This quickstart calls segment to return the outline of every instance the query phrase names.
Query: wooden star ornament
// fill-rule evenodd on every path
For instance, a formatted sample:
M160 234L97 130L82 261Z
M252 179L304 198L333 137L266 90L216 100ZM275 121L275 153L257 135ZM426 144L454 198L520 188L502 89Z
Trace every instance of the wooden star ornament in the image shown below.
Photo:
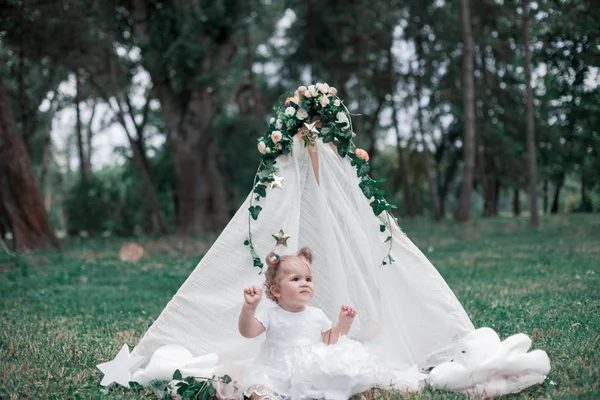
M273 174L271 177L274 180L269 183L271 189L276 188L282 188L282 186L281 184L284 179L284 178Z
M138 356L131 356L129 352L129 347L125 343L115 358L111 361L97 365L97 368L105 374L100 384L103 386L110 386L115 383L128 388L131 377L131 371L137 368L144 361L144 357Z
M278 245L282 245L286 247L287 247L287 241L290 237L289 235L285 235L284 231L282 229L276 234L271 235L275 238L276 242L276 246Z
M304 124L307 129L307 131L302 137L305 147L312 146L314 145L316 139L317 139L319 131L316 127L317 122L312 122L314 123L304 123Z

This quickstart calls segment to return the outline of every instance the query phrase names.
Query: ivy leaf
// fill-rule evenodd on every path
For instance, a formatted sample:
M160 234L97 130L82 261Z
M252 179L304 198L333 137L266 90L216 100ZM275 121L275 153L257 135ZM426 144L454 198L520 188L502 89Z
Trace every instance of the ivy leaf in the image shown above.
M182 375L179 369L175 370L175 371L173 375L173 380L182 380Z
M324 143L328 143L333 142L335 138L335 134L334 130L329 127L324 127L321 131L322 139Z
M386 243L390 241L391 241L392 237L393 236L388 236L385 241L384 243Z
M228 375L225 375L219 378L219 380L220 378L222 382L228 384L232 382L232 378Z
M251 243L250 242L247 238L244 242L244 246L247 246Z
M195 378L193 376L189 376L183 379L190 385L193 386L196 382Z
M387 228L386 225L382 225L384 224L380 225L380 232L384 232Z
M257 174L260 181L262 182L267 181L269 177L271 174L271 170L269 167L268 169L264 169Z
M257 184L254 190L254 191L258 196L262 197L266 197L266 192L267 186L263 184Z
M259 215L262 210L262 207L258 206L252 206L248 209L251 215L254 220L258 220L257 219Z
M260 268L262 269L264 265L263 264L260 258L256 257L253 260L253 266L256 267Z
M370 169L370 166L365 161L357 166L357 176L362 178L363 177L367 176Z
M141 390L145 389L144 388L142 385L135 381L129 381L129 385L130 389L138 391Z

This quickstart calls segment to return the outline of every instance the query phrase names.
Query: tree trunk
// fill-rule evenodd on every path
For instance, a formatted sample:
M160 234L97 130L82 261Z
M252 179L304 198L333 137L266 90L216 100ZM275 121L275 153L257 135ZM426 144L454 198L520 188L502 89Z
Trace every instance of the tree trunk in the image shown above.
M5 92L3 80L0 75L0 201L3 211L13 233L14 245L17 250L31 250L43 248L58 248L59 244L38 192L31 169L30 163L22 137L17 128L9 102Z
M418 35L416 41L416 54L418 65L419 65L415 75L416 79L417 116L418 120L418 127L421 138L421 142L423 149L423 161L429 192L429 196L432 209L432 216L435 221L438 221L442 218L437 190L437 186L434 180L431 168L430 160L431 158L428 145L425 139L421 102L421 68L420 68L422 53L422 39L421 35Z
M142 49L142 62L152 77L154 91L161 104L161 111L169 136L169 141L174 153L176 181L176 213L178 232L182 234L191 234L204 235L224 227L229 219L227 197L222 174L218 167L218 151L212 132L213 121L218 112L221 102L215 87L208 83L190 83L178 93L174 92L168 79L160 65L155 64L163 57L148 45L151 21L145 0L132 0L130 3L136 39ZM228 68L236 49L234 36L227 36L222 39L218 52L207 55L200 66L207 75L214 74Z
M555 183L555 189L553 197L553 200L550 212L552 214L556 214L558 213L559 205L560 192L563 185L564 180L562 179Z
M543 184L543 211L544 215L547 215L548 213L548 198L549 186L548 179L544 179Z
M377 105L376 109L371 116L369 121L368 142L368 153L370 157L370 162L372 163L374 158L377 156L376 142L377 130L379 123L379 117L381 113L386 98L382 97L377 100Z
M587 211L586 202L587 195L586 192L586 182L585 177L582 172L580 183L580 189L581 201L582 211Z
M117 109L112 108L119 120L127 136L130 146L132 150L134 163L142 179L142 184L146 195L146 199L151 212L161 234L167 234L167 228L162 215L151 172L150 164L145 150L143 133L147 120L150 97L146 97L142 121L138 124L135 118L135 112L127 95L125 96L131 121L136 130L137 138L133 137L129 130L121 102L117 85L117 72L113 60L109 60L109 70L112 89L117 107ZM96 85L96 88L107 103L110 104L110 99L106 92L100 87Z
M75 100L76 110L76 128L77 142L81 180L85 181L89 179L88 163L85 156L84 146L83 139L81 118L80 111L81 94L80 79L80 75L78 71L75 72L76 86Z
M474 42L471 24L470 5L468 0L460 0L461 18L461 27L463 46L463 92L464 114L463 157L462 183L458 207L454 218L459 222L469 221L470 217L471 198L473 183L475 164L475 95L473 71L474 57Z
M531 83L531 54L529 46L529 17L527 0L522 0L523 16L523 25L525 48L525 79L527 98L527 163L529 186L530 220L530 224L535 228L539 227L539 220L537 198L537 174L536 151L534 119L533 99Z
M404 151L401 144L401 138L399 126L399 121L395 102L392 102L393 121L395 128L397 141L397 145L400 167L400 176L402 184L402 189L406 213L410 219L415 217L413 194L408 173L408 165Z
M512 204L513 212L513 216L520 216L520 201L519 190L517 187L513 192L513 200Z

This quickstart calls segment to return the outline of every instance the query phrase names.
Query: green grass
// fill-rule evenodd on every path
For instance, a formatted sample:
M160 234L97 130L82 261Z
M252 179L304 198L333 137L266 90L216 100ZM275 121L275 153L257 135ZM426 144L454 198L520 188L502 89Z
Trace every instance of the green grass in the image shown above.
M142 399L146 395L121 388L104 389L98 385L102 375L94 366L113 358L124 342L135 344L193 269L208 246L206 241L183 240L171 237L164 240L148 239L140 240L149 253L143 261L135 265L118 261L118 251L124 240L118 239L76 240L66 244L62 252L39 252L15 258L4 253L0 255L0 399L43 398L105 398ZM400 222L405 231L434 263L464 305L476 327L491 326L503 337L522 331L533 338L534 347L547 350L553 368L545 383L508 398L600 398L600 214L542 218L540 231L530 230L525 219L505 219L477 220L463 226L448 222L437 224L423 220ZM459 395L427 390L410 398L465 398ZM371 392L367 398L399 398L393 394L381 395Z

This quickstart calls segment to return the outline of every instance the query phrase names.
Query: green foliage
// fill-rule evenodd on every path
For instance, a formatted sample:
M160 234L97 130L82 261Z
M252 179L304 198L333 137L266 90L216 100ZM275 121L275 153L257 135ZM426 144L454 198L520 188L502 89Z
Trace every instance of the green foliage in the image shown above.
M68 221L68 234L78 234L84 231L92 235L100 233L104 231L113 231L118 228L119 222L114 215L119 215L122 208L120 200L119 188L115 185L118 179L109 173L104 175L94 176L87 180L80 180L75 183L66 194L64 205Z
M63 206L65 210L69 234L78 234L83 231L90 235L100 234L104 232L126 236L147 232L156 232L155 222L151 218L152 214L148 205L142 181L139 173L130 159L123 167L107 167L95 173L86 181L79 180L68 190ZM174 190L174 177L171 153L163 146L150 161L152 170L154 171L155 186L162 211L168 221L173 219L174 212L173 194Z

